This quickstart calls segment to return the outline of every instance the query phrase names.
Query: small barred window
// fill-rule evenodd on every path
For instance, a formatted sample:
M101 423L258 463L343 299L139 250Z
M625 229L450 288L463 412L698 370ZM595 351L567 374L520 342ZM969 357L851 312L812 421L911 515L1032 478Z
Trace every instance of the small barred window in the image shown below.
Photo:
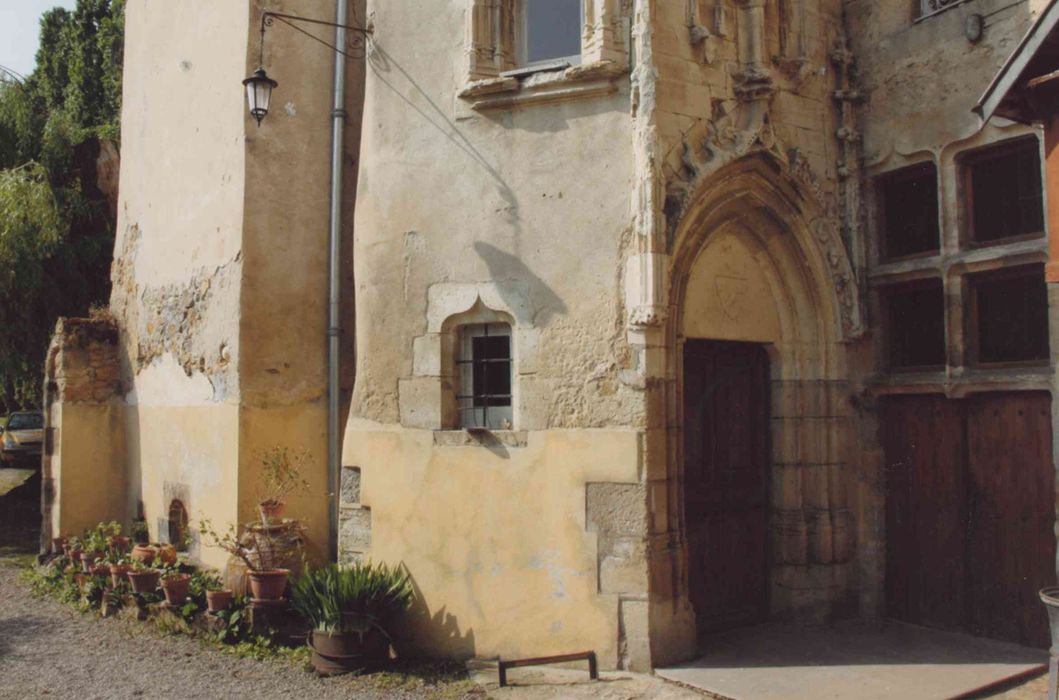
M468 324L460 329L459 353L456 360L459 376L459 392L456 397L460 416L460 426L465 428L510 429L512 425L512 373L511 328L507 323Z

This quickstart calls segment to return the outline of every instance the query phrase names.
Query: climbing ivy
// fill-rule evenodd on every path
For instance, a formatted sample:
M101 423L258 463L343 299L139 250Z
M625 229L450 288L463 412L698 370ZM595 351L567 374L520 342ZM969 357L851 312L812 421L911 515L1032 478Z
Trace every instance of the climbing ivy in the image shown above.
M24 83L0 83L0 410L39 406L43 375L43 361L50 335L58 316L85 315L93 305L105 303L109 295L109 271L115 223L106 196L96 180L95 158L107 142L118 145L125 0L80 0L72 11L57 8L44 13L41 19L41 41L35 69Z

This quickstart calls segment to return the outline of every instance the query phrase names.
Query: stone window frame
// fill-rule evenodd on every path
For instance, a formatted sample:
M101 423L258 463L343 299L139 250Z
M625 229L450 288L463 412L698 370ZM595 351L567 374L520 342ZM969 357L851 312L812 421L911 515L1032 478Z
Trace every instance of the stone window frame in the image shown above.
M460 327L481 323L507 323L511 329L512 407L511 430L486 429L510 446L525 445L524 431L546 428L545 400L541 395L542 388L537 378L540 331L532 322L533 315L528 290L518 281L483 283L437 283L429 289L425 332L413 339L412 375L399 380L398 385L401 424L405 427L432 430L438 445L464 446L478 443L467 442L468 429L460 427L456 398L459 382L456 358Z
M974 148L960 151L956 159L956 165L958 169L958 191L962 206L959 244L961 249L970 250L1008 244L1014 242L1045 239L1047 235L1044 160L1041 150L1041 139L1031 136L1017 136ZM991 161L1017 153L1022 150L1034 151L1037 160L1038 180L1041 187L1040 207L1041 221L1041 229L996 239L980 239L975 232L973 174L976 168L986 166Z
M870 312L878 331L882 308L881 300L888 287L930 278L941 278L946 299L946 364L944 368L918 372L896 372L886 367L887 350L883 333L874 333L877 374L872 383L873 393L939 392L954 396L983 391L1026 390L1051 390L1050 363L1002 363L983 365L973 357L970 295L972 276L986 272L1007 270L1047 262L1049 231L1044 236L1023 240L1011 240L988 246L969 246L965 233L967 209L965 200L963 163L965 157L989 148L999 148L1023 138L1036 138L1044 183L1043 135L1037 128L1015 124L987 126L973 136L944 146L934 153L903 156L892 154L868 173L870 181L931 159L937 170L941 249L935 254L911 259L887 261L880 258L877 207L873 187L867 187L870 230L868 271Z
M469 323L461 323L453 328L455 376L458 427L466 429L510 429L514 423L514 384L512 377L515 364L511 345L512 341L511 324L503 320ZM480 408L474 402L483 394L493 394L486 386L478 387L475 377L475 368L481 362L495 362L496 360L479 360L474 357L473 344L476 338L501 336L508 339L508 352L506 360L509 386L506 405L499 404L490 406L490 396L485 396L485 402ZM460 399L472 399L470 406L460 406ZM494 312L485 315L499 315Z
M932 160L923 160L915 163L888 171L872 178L872 195L874 202L875 227L877 232L875 251L878 260L886 262L895 262L938 255L941 247L940 209L937 164ZM933 183L934 197L936 245L925 251L899 254L893 253L891 223L887 218L886 205L891 186L921 177L929 169Z
M518 66L518 24L523 0L467 0L467 29L463 86L458 95L476 111L509 108L522 105L611 94L618 89L614 79L629 70L631 19L623 12L621 0L581 0L584 20L579 65L569 65L564 61L553 61L525 66Z

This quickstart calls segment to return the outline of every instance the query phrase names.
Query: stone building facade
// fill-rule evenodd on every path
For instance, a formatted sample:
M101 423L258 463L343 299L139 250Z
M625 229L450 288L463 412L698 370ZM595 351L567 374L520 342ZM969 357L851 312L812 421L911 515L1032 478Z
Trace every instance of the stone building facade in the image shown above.
M1028 126L978 123L970 108L1044 1L880 2L864 0L586 0L548 4L581 31L516 0L368 1L354 16L370 33L364 60L352 63L345 269L349 279L344 385L352 388L342 448L340 558L403 562L419 594L403 647L458 656L534 656L593 647L605 666L646 669L694 655L701 632L767 618L815 622L859 615L916 618L891 582L908 575L892 535L908 525L893 505L891 474L924 457L927 443L885 439L921 408L892 397L939 401L1051 391L1053 355L988 362L964 309L993 319L980 274L1011 268L1030 286L1046 247L1043 228L967 246L965 171L984 147L1014 139L1030 161L1040 135ZM253 450L276 442L309 447L321 457L312 492L296 508L322 552L328 493L323 478L328 51L296 35L271 31L264 64L279 81L271 115L257 128L230 87L257 62L257 2L158 8L129 3L121 207L112 310L121 328L124 430L113 457L125 465L127 518L140 504L153 524L178 492L194 512L219 520L244 518L252 501ZM313 1L268 7L326 19L333 3ZM917 366L896 352L929 353L940 331L943 357ZM913 310L939 302L942 321L899 305L926 284ZM903 201L918 202L919 220L895 226ZM915 238L934 210L938 245ZM1031 641L1007 630L974 629L980 633ZM910 190L888 189L907 175L918 184ZM985 437L976 447L1002 447L1002 436ZM158 70L172 76L164 88L150 83ZM1037 461L1051 470L1050 416L1046 454Z

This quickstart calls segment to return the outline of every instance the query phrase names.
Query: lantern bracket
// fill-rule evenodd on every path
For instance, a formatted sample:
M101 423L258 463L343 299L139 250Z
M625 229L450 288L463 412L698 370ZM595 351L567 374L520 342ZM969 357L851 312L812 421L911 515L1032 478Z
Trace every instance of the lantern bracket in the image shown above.
M264 49L266 28L273 26L276 21L287 25L315 41L348 58L356 60L364 59L367 52L369 37L373 34L372 30L356 25L340 24L323 20L269 11L263 11L261 18L261 25L260 56L259 65L264 65ZM340 47L316 36L296 23L303 23L338 28L343 28L352 32L354 36L346 42L345 46Z

